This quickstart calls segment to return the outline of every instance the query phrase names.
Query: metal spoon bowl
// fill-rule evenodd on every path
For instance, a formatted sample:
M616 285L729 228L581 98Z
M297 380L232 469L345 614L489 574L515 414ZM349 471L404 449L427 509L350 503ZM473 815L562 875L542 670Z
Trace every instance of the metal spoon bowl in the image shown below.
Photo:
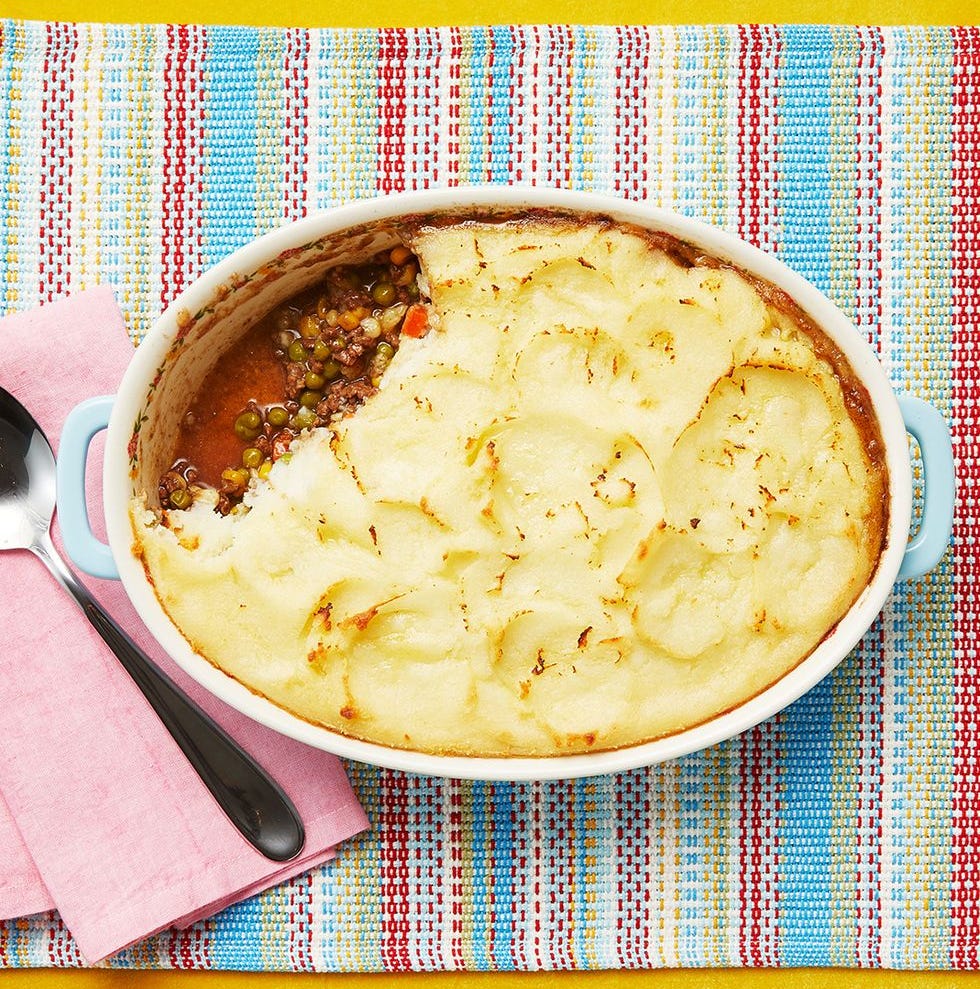
M304 829L292 802L258 764L154 664L102 609L59 556L51 541L50 528L56 502L56 467L53 451L47 437L27 409L7 391L0 387L0 551L28 550L38 557L75 601L136 683L228 818L254 847L273 861L287 861L298 855L304 845Z

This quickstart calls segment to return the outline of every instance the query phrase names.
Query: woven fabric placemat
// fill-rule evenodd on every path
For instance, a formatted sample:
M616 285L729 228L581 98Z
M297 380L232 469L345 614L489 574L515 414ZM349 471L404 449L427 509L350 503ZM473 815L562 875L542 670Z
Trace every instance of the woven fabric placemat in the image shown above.
M896 387L930 400L951 422L959 483L954 545L926 579L899 584L876 624L836 672L785 712L727 744L650 769L580 781L514 785L420 778L352 763L347 767L374 829L345 847L337 861L182 932L168 932L117 956L111 966L281 970L530 969L809 965L968 968L978 966L978 639L977 548L980 151L980 33L974 29L807 27L517 27L359 31L0 23L0 311L11 313L100 282L112 285L136 338L196 275L253 236L310 211L376 192L487 181L559 185L651 201L727 228L775 254L830 295L873 343ZM56 913L0 924L0 966L75 966L82 961Z

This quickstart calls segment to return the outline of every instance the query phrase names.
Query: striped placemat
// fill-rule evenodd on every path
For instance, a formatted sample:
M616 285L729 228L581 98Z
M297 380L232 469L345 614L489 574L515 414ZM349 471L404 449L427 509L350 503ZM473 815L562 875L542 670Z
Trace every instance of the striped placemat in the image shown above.
M980 33L975 29L761 27L523 27L358 31L88 25L0 22L0 310L14 311L99 282L112 285L137 337L196 274L256 234L311 210L380 191L482 181L559 185L648 199L730 229L775 253L831 295L873 343L896 385L934 402L952 423L960 486L954 546L934 574L900 586L861 645L831 677L779 716L727 744L651 769L571 783L488 784L419 778L352 763L350 776L375 826L330 865L185 931L165 934L116 956L112 966L303 970L509 969L812 965L975 968L980 944L977 745L980 738L977 559L980 140ZM79 956L56 914L0 924L0 966L79 965Z

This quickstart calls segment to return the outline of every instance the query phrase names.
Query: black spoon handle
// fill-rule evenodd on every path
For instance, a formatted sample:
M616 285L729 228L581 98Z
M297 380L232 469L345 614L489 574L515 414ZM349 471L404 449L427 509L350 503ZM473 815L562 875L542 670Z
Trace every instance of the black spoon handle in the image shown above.
M153 663L80 584L52 547L36 546L34 551L48 566L54 576L74 597L92 625L115 654L168 730L228 818L249 842L266 857L277 862L289 861L301 852L305 838L303 826L294 805L274 780L218 725Z
M253 846L273 861L286 861L295 857L303 848L304 832L295 808L282 790L233 739L167 677L156 668L121 628L91 598L84 608L87 618L116 655L169 731L226 815Z

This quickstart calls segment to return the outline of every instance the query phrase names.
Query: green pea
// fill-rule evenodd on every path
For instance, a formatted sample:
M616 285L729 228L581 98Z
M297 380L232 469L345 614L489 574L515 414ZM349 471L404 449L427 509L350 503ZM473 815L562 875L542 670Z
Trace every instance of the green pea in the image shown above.
M248 484L249 476L245 470L232 468L229 468L222 471L221 478L235 487L243 487Z
M377 304L386 306L394 302L397 297L397 291L394 285L389 282L383 281L378 281L373 287L371 291L372 298Z
M280 406L273 406L267 410L266 415L267 420L273 427L280 428L286 425L290 418L289 413L286 409Z
M307 390L302 392L299 398L300 405L307 408L312 408L316 406L322 398L322 393L314 390Z
M304 406L297 411L292 420L291 424L295 429L300 430L305 429L314 425L317 419L316 414L312 408Z
M319 339L315 342L312 353L313 359L323 362L329 359L332 353L330 346L325 340Z
M254 439L260 434L262 425L262 419L260 415L252 410L241 414L236 419L234 425L234 430L237 436L243 440L248 441Z
M249 447L244 450L242 454L242 462L245 467L252 468L258 468L262 463L265 458L261 450L254 447Z
M379 358L387 363L391 360L394 354L394 349L390 343L383 341L378 344L376 349L376 353Z
M301 362L306 360L307 356L307 350L301 341L297 339L290 344L287 350L287 354L290 360L296 362Z
M185 509L191 505L193 498L189 490L184 488L174 490L170 493L169 498L170 505L174 508L179 509Z
M317 390L322 389L326 381L325 375L310 371L305 374L305 384L308 389Z
M324 362L322 375L328 380L333 380L339 376L341 372L340 364L332 360Z

